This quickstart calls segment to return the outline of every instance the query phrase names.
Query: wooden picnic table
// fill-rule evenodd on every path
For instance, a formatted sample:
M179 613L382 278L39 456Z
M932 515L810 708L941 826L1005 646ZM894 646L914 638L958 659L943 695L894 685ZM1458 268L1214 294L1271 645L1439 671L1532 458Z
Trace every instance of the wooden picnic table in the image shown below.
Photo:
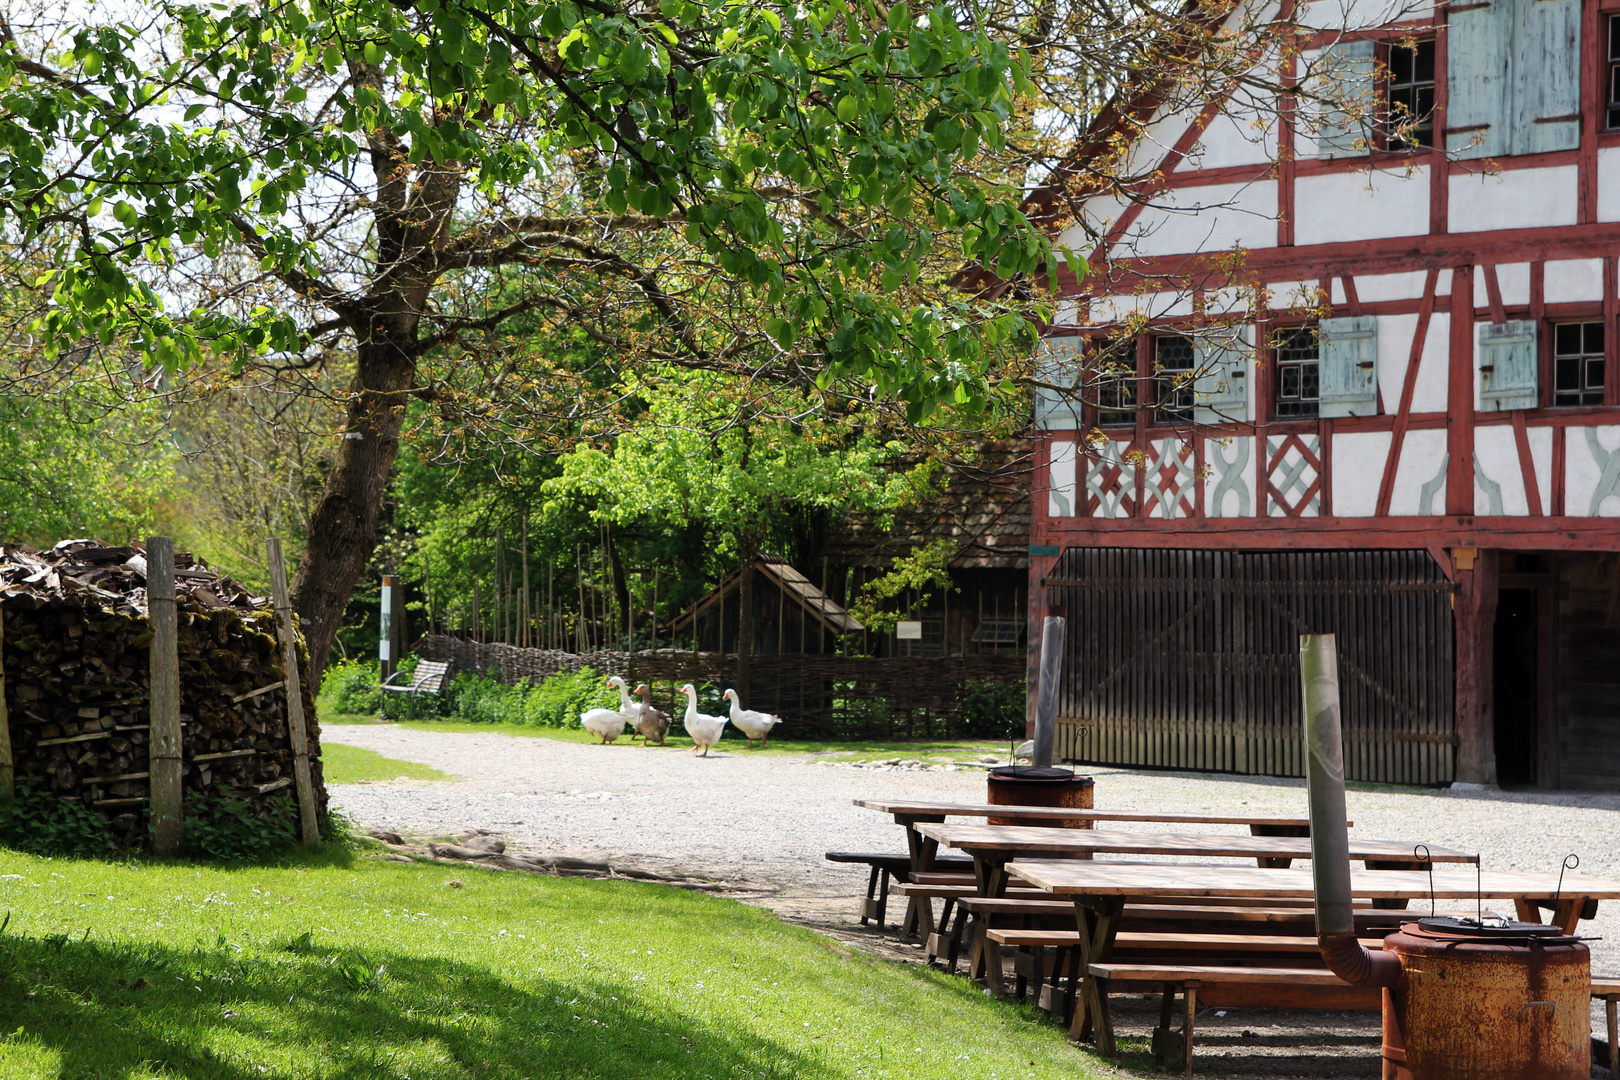
M1090 964L1108 961L1120 915L1126 904L1170 897L1256 897L1284 900L1314 897L1312 871L1203 864L1135 864L1065 860L1018 859L1005 869L1057 896L1068 898L1075 904L1081 951L1082 988L1070 1035L1081 1039L1095 1016L1098 1050L1113 1053L1113 1038L1097 979L1090 972ZM1474 902L1476 898L1511 899L1520 921L1540 922L1539 907L1554 908L1553 924L1572 935L1580 919L1595 914L1597 900L1620 898L1620 884L1577 873L1505 872L1433 871L1351 870L1352 896L1403 902L1420 899Z
M927 838L972 855L981 896L998 897L1005 888L1006 866L1012 860L1048 852L1083 857L1098 853L1253 858L1263 867L1285 869L1294 860L1311 857L1310 841L1307 837L1156 833L963 824L921 823L915 828ZM1413 849L1420 846L1410 842L1351 839L1349 858L1367 863L1369 869L1390 869L1421 865ZM1423 844L1431 861L1441 863L1477 863L1479 856L1436 845Z
M1248 827L1252 835L1306 837L1310 835L1309 817L1261 815L1206 814L1142 811L1117 811L1080 808L1036 807L995 804L964 804L930 801L862 798L853 800L855 805L891 815L905 830L913 875L931 870L937 853L937 841L918 832L918 824L943 822L949 817L998 817L1015 818L1037 824L1057 824L1075 821L1124 821L1171 824L1231 825ZM903 938L919 932L925 936L932 931L932 909L928 900L911 897L900 931Z

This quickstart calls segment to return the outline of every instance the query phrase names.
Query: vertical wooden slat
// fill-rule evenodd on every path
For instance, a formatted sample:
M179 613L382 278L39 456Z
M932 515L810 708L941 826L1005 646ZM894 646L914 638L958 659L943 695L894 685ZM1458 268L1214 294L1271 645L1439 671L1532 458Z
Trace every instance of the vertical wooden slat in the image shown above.
M149 721L150 824L153 854L162 857L178 857L183 845L182 790L182 743L179 708L177 621L174 581L175 560L172 537L149 537L146 547L148 616L154 633L150 650Z
M304 710L295 630L287 585L286 571L279 537L267 539L267 554L283 661L289 732L294 754L294 781L300 812L302 841L310 847L319 843L319 833L312 782L308 738Z

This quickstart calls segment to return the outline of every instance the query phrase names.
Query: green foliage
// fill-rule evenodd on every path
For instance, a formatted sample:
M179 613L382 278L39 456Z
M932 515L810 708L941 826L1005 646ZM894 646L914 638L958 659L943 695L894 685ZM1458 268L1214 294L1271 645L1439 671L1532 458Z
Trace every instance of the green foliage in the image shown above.
M604 677L587 665L574 672L557 673L536 686L528 683L504 684L491 678L469 674L458 675L453 679L448 695L446 715L462 722L525 725L564 728L577 726L580 713L594 707L617 707L617 692L605 686Z
M984 680L967 683L959 697L964 734L975 738L1004 739L1015 736L1017 741L1022 742L1026 719L1026 689L1021 683Z
M940 539L915 550L905 557L896 559L890 570L865 584L850 609L854 616L876 633L887 634L893 631L896 623L906 617L906 611L884 609L889 602L908 591L920 593L933 589L950 589L949 565L958 553L958 545L950 539Z
M83 858L117 855L118 848L106 821L99 815L77 803L58 798L35 777L18 777L14 787L14 798L9 805L0 802L0 844L18 851L39 855L64 855Z
M320 714L333 713L344 715L376 715L382 708L384 693L379 686L381 678L377 661L344 660L329 664L323 675L317 707Z
M193 792L184 799L184 839L186 853L189 857L230 861L258 861L281 851L293 843L297 835L298 807L290 796L269 798L262 818L243 800L231 794L219 792Z

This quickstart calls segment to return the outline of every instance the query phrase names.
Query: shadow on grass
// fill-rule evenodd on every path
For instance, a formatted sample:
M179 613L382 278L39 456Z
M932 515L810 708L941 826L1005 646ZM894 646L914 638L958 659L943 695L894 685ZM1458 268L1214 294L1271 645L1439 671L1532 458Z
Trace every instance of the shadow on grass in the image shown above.
M476 964L390 951L384 942L367 951L322 948L306 934L280 947L235 945L224 938L186 950L150 943L102 943L88 936L0 937L0 1027L15 1045L0 1054L30 1053L30 1046L55 1053L54 1074L63 1078L122 1077L160 1072L212 1080L255 1080L266 1075L376 1080L404 1080L408 1077L688 1077L749 1075L819 1077L844 1074L831 1060L764 1038L694 1000L676 1005L642 995L635 984L572 976L559 980L538 973L518 981Z

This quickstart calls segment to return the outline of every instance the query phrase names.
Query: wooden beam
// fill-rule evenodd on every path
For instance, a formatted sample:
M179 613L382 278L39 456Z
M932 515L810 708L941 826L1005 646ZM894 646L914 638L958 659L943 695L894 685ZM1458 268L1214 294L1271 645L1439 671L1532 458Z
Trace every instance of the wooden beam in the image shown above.
M1113 547L1137 549L1202 549L1307 550L1331 548L1392 548L1425 549L1435 545L1521 550L1613 552L1620 549L1620 521L1610 518L1447 516L1393 516L1382 518L1305 518L1117 519L1071 518L1048 520L1042 535L1047 542L1068 547Z
M180 716L177 626L175 598L173 539L166 537L149 537L146 546L148 617L154 634L150 649L149 702L150 717L149 762L151 801L150 818L153 854L160 857L177 857L183 846L182 788L183 767Z
M1439 270L1431 269L1427 272L1417 323L1410 349L1401 396L1393 423L1391 440L1376 506L1377 516L1388 515L1406 431L1410 426L1413 401L1429 327L1437 298Z
M1447 422L1447 480L1445 508L1448 515L1472 515L1474 511L1474 328L1473 267L1464 263L1454 268L1451 281L1451 307L1448 375Z
M1498 594L1496 551L1480 551L1469 569L1461 558L1456 561L1461 592L1454 607L1456 630L1456 780L1465 783L1492 784L1496 782L1492 701L1493 695L1494 628ZM1462 549L1453 549L1455 555L1460 555Z
M12 799L14 792L14 762L9 727L9 714L6 702L6 685L3 661L4 629L4 605L0 603L0 800L8 801Z
M313 846L319 843L319 831L313 791L308 747L309 743L302 698L296 634L287 586L286 570L279 538L267 539L267 553L283 661L290 737L294 754L294 771L304 845Z

